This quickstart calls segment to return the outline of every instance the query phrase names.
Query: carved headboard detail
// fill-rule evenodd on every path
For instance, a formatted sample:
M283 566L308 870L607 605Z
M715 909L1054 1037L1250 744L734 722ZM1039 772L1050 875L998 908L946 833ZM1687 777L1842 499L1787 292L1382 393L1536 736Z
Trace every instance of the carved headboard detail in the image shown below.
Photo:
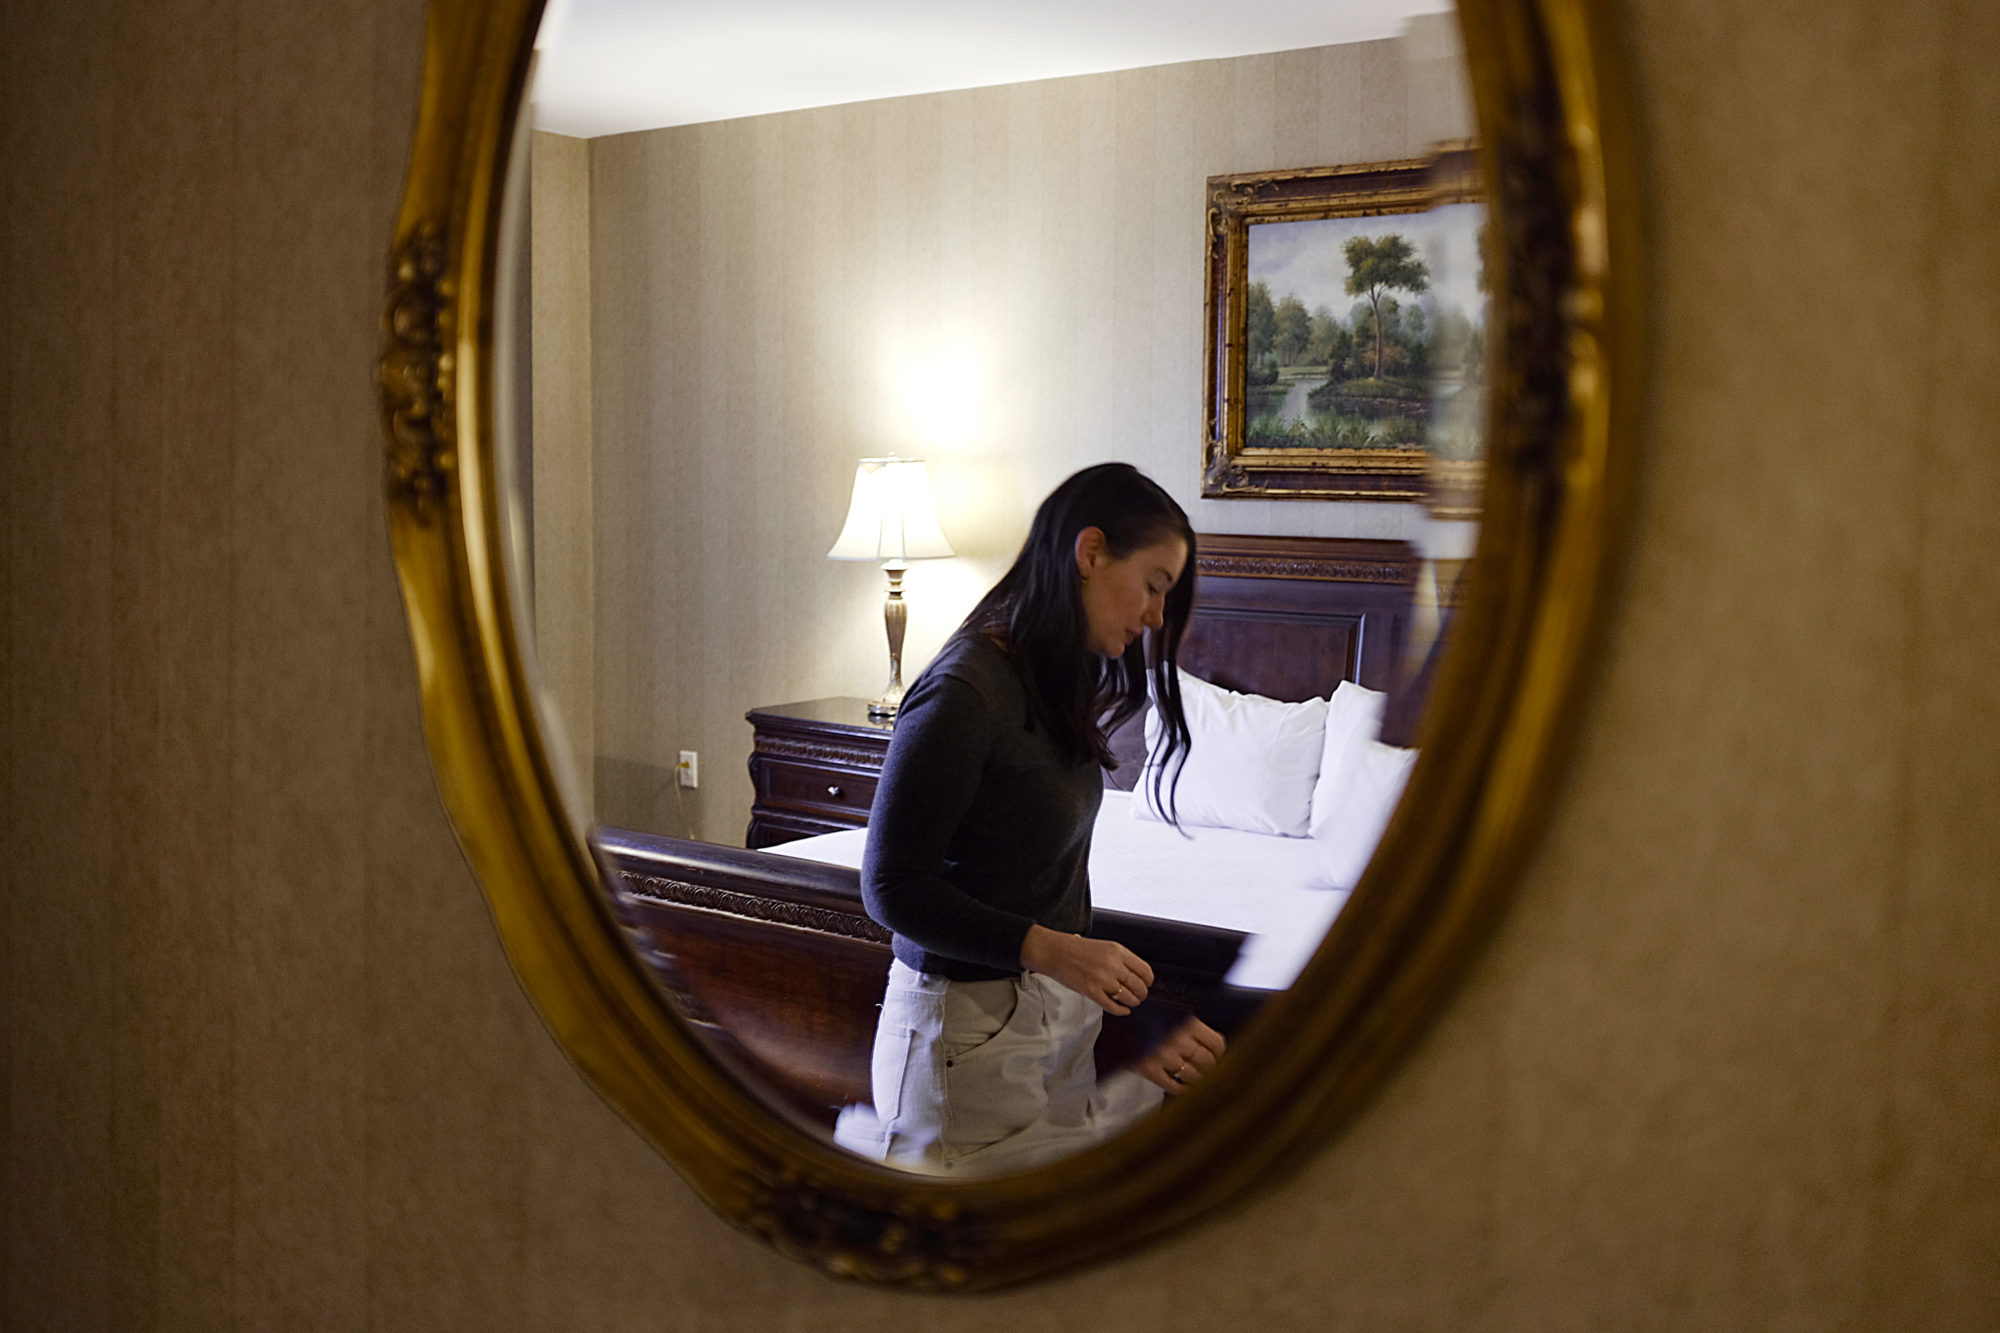
M1293 702L1330 694L1343 679L1393 694L1406 674L1404 659L1421 559L1411 544L1396 540L1198 534L1195 605L1178 659L1184 671L1225 688ZM1131 789L1144 759L1143 718L1133 718L1111 738L1120 766L1106 777L1110 786Z

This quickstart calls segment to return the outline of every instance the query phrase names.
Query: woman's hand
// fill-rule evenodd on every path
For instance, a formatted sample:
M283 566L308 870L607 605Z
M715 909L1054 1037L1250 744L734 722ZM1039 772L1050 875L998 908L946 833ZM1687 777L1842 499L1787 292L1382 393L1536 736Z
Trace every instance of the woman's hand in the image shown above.
M1192 1015L1164 1041L1132 1066L1141 1075L1170 1094L1177 1094L1206 1074L1224 1050L1225 1042L1221 1035Z
M1148 964L1119 943L1053 931L1038 925L1031 925L1021 947L1020 961L1024 968L1045 974L1096 1003L1113 1015L1125 1015L1145 999L1155 975Z

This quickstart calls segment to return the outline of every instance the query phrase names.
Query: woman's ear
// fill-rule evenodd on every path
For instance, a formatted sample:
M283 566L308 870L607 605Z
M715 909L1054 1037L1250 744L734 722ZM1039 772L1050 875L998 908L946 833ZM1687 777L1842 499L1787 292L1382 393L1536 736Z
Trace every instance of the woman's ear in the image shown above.
M1075 557L1080 576L1086 578L1104 562L1108 555L1108 548L1105 535L1099 527L1087 526L1079 530L1075 543Z

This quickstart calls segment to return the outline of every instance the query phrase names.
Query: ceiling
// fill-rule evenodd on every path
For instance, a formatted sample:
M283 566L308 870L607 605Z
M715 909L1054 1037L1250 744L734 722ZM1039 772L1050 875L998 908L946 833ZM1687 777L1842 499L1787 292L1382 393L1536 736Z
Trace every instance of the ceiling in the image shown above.
M550 0L542 31L534 94L536 127L581 138L888 97L1392 37L1413 14L1445 11L1450 0L1195 0Z

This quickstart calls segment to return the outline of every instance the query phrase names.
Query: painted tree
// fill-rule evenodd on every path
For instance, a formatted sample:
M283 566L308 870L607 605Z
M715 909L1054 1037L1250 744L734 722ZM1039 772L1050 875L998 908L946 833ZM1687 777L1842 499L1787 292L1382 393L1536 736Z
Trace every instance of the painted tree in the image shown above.
M1430 363L1429 353L1431 338L1426 312L1422 306L1412 303L1404 313L1401 341L1409 354L1407 364L1411 373L1420 376L1428 371Z
M1331 354L1337 323L1330 309L1323 305L1313 308L1309 320L1309 336L1305 356L1306 362L1324 365L1328 362Z
M1276 380L1276 364L1275 345L1277 334L1276 312L1267 285L1262 281L1251 283L1248 289L1246 307L1247 364L1246 369L1248 382L1252 384L1268 384Z
M1299 365L1305 358L1305 352L1310 339L1310 316L1304 304L1295 296L1288 294L1277 303L1274 311L1276 347L1279 364L1284 366Z
M1400 290L1415 294L1427 290L1429 278L1427 266L1417 258L1409 241L1396 233L1377 238L1362 236L1349 239L1342 247L1349 269L1345 285L1346 292L1351 295L1365 295L1369 300L1374 318L1375 346L1375 378L1381 378L1383 343L1381 304L1383 295L1390 290Z

